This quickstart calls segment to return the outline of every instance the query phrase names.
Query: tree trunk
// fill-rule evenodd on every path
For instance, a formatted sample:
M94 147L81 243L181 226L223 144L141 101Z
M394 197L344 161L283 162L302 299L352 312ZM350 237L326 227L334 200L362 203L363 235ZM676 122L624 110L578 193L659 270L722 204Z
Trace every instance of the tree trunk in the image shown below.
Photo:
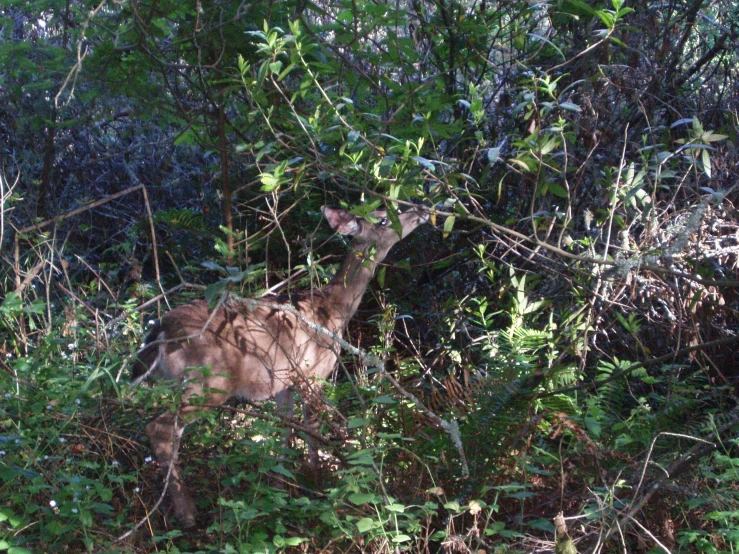
M222 206L223 212L223 224L228 231L226 242L229 252L227 259L228 263L232 264L232 254L234 246L233 233L232 210L232 201L229 177L229 162L226 132L226 124L225 109L222 104L219 108L219 134L221 165L221 171L223 198Z

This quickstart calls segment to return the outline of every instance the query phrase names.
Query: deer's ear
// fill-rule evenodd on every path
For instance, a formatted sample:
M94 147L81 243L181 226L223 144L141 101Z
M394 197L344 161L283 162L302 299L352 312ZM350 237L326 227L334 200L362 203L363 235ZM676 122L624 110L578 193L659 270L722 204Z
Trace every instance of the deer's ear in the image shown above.
M334 208L322 205L321 210L332 229L342 234L349 235L353 235L359 231L359 224L356 217L351 214L347 211L343 209Z

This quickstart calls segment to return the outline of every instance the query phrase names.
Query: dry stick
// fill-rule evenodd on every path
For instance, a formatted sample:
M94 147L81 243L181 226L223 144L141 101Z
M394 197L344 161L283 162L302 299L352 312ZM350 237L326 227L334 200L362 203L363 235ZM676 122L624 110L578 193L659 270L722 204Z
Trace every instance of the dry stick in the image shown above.
M53 223L55 224L136 191L141 190L143 195L151 236L156 280L161 294L158 298L164 298L166 302L166 295L161 282L157 243L152 212L146 188L127 164L125 166L126 170L133 181L137 184L124 190L63 214L23 228L17 231L15 235L16 253L16 258L18 255L18 237L23 234L34 230L39 231ZM16 284L16 291L21 291L35 275L28 275L24 282ZM37 274L40 267L34 268Z
M12 194L14 188L20 180L20 173L17 174L14 184L9 186L7 184L7 180L4 175L0 172L0 245L3 243L5 226L5 202ZM10 211L12 207L7 210Z
M124 190L68 212L29 226L22 228L16 232L16 240L19 235L35 230L38 231L54 223L58 223L79 214L114 200L138 190L142 191L151 233L156 280L161 292L164 293L161 282L156 238L152 213L146 188L139 180L129 167L126 166L130 176L137 184Z
M40 260L27 274L22 283L16 285L14 292L19 295L38 275L41 271L44 265L44 260Z
M73 299L77 302L86 310L91 314L93 319L97 322L97 324L103 323L100 321L101 317L96 309L89 306L85 301L80 298L72 291L68 289L60 283L56 284L63 292L67 294ZM100 337L96 337L97 340Z
M104 204L140 189L144 189L144 184L139 184L124 190L91 203L72 210L64 214L59 215L41 222L25 227L17 231L17 235L23 234L35 230L40 230L54 223L57 223L74 216Z
M687 464L695 461L701 457L711 452L716 448L716 444L704 439L696 439L700 441L692 447L679 458L669 465L664 473L655 478L643 496L636 503L632 502L629 507L628 512L617 521L618 526L626 526L629 521L634 521L634 517L660 488L661 484L667 479L673 476ZM714 434L720 438L720 435L739 424L739 417L736 417L716 430ZM608 539L613 532L614 527L611 527L607 533L604 541ZM709 444L712 446L705 446L704 442Z
M96 278L102 285L106 290L112 299L117 302L117 296L113 292L108 286L101 276L99 272L94 269L85 259L78 255L76 255L77 260L85 266Z
M535 244L544 248L561 257L584 263L627 269L629 263L635 264L632 269L640 269L657 273L670 275L694 281L705 286L712 286L739 287L739 280L728 279L720 280L714 280L704 279L699 276L669 269L661 266L641 264L639 259L635 259L616 262L574 254L536 238L527 235L485 219L468 213L462 216L456 213L435 210L436 215L446 217L452 216L468 220L486 226L503 234L515 237L525 242Z
M86 46L84 52L82 52L82 47L86 38L86 32L90 22L105 4L107 0L102 0L95 8L88 13L88 17L82 25L82 29L77 46L77 58L76 62L66 77L64 82L54 98L54 105L56 109L60 108L59 103L59 99L72 80L71 89L67 96L67 100L63 105L63 107L67 106L72 99L78 76L82 68L82 61L92 49Z
M654 437L647 454L642 470L639 482L634 491L634 497L636 497L639 493L644 480L649 462L651 459L653 450L658 439L662 436L671 436L701 442L710 446L715 447L715 443L696 437L688 435L669 432L660 432ZM633 500L629 505L629 510L633 505Z
M656 538L652 532L651 532L645 527L637 520L633 517L630 516L629 519L631 521L635 524L645 533L661 548L668 554L672 554L670 550Z
M21 284L20 277L20 255L19 238L21 235L31 231L38 231L52 224L56 224L69 218L99 206L123 196L140 189L144 189L144 195L146 195L144 185L140 184L120 192L62 214L46 220L20 229L15 232L14 243L14 252L16 276L16 292L22 291L38 273L42 266L41 261L24 280ZM152 240L156 241L154 235Z
M128 164L124 162L124 168L129 176L136 185L141 187L148 219L152 241L152 249L156 279L160 292L164 295L164 291L161 280L158 256L158 250L152 212L151 209L146 188L140 181L135 173ZM166 302L166 294L164 298Z
M248 310L253 311L258 307L266 307L291 313L300 321L313 331L327 336L343 349L358 357L368 366L376 369L387 378L396 390L409 399L428 417L449 435L459 454L462 474L465 478L469 476L469 471L459 430L456 420L450 422L443 419L424 406L417 397L405 389L386 371L384 361L376 356L356 347L326 328L305 319L301 313L293 306L288 304L276 304L255 299L241 298L229 294L229 302L244 305Z

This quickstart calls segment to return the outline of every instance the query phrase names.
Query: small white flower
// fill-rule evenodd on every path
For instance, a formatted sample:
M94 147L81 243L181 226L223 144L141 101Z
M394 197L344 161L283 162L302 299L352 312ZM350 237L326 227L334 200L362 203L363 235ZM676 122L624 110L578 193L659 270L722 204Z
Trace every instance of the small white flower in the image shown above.
M46 410L51 410L54 408L50 405L47 405L46 408Z
M139 493L140 492L140 488L138 487L137 486L134 490L135 493Z
M148 325L151 326L155 324L156 322L155 320L151 319L148 321Z
M57 507L57 502L55 500L51 500L49 503L50 507L54 508Z
M60 443L65 443L66 441L66 439L64 437L60 437L59 440Z
M81 401L78 397L76 400L75 398L75 403L79 405L81 404Z
M76 346L76 344L74 343L69 343L67 346L67 348L71 351L75 350Z
M72 508L71 512L74 514L77 514L78 512L77 508Z
M151 463L153 460L152 456L147 456L145 459L145 463Z
M8 392L6 393L5 393L4 397L7 398L12 398L13 394L9 392Z
M65 360L69 359L68 358L67 354L65 354L67 353L62 351L61 354L61 358Z
M6 358L12 358L13 356L14 355L10 352L9 352L7 353L6 354Z
M113 460L115 461L112 461L112 465L115 466L119 466L119 462L117 460Z
M4 450L0 450L0 456L4 456L6 455L6 451Z

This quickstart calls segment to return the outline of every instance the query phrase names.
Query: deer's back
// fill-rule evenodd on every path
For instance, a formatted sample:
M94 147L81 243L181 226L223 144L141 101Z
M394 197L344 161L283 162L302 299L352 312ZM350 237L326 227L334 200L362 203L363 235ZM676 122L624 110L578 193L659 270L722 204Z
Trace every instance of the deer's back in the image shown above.
M253 310L222 307L211 313L206 302L201 300L180 307L167 313L146 339L152 343L138 356L141 363L147 367L156 361L158 374L166 379L181 380L188 377L188 396L206 393L211 396L234 397L255 401L267 399L288 387L314 375L325 379L333 370L337 361L336 348L329 337L311 330L292 312L259 305ZM318 307L322 298L299 299L296 306L304 319L330 328L331 322L320 316L323 311Z

